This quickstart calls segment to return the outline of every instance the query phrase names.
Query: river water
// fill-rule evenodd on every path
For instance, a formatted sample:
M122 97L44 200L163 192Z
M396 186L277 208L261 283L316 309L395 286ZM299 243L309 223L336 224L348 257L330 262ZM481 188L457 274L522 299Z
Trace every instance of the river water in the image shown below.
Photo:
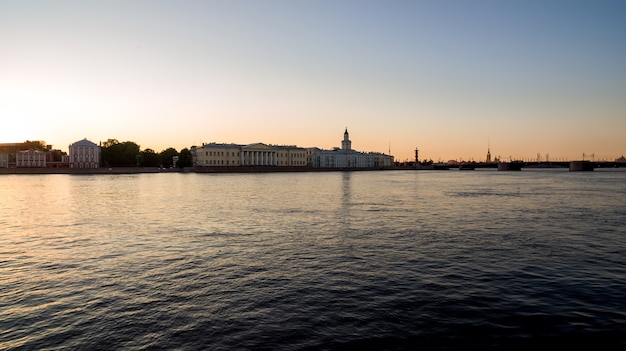
M548 170L513 172L451 170L241 174L30 175L0 175L0 350L368 350L527 349L531 347L574 345L591 349L622 350L626 347L626 183L626 171L575 172Z

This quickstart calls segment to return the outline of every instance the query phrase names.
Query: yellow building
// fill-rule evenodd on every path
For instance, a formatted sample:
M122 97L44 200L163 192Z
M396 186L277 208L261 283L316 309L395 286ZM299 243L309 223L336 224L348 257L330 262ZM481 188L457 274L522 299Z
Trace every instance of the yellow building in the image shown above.
M239 166L241 165L241 148L239 145L231 144L226 144L208 143L210 144L205 144L200 148L196 148L194 157L194 165L204 167Z
M302 167L308 165L307 158L307 151L306 149L294 146L274 146L277 150L277 166Z
M198 147L192 147L192 154L194 166L199 167L222 167L245 166L266 166L289 167L303 167L307 165L307 153L305 149L294 146L276 146L257 143L245 145L229 144L208 143Z

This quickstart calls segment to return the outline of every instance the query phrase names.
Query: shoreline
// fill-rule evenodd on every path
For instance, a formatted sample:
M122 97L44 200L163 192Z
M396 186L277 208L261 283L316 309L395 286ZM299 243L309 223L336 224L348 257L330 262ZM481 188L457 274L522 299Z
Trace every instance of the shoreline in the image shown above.
M229 167L226 166L222 167L190 167L181 169L177 168L137 167L114 167L108 168L104 167L92 169L84 168L80 169L72 168L0 168L0 175L38 175L55 174L88 175L138 174L163 173L195 173L199 174L220 173L300 173L309 172L313 173L336 172L377 171L431 171L454 170L459 169L456 167L444 167L444 168L424 166L418 168L408 166L373 168L329 168L295 167L259 166L235 166ZM521 168L530 170L547 169L567 169L569 168L561 165L528 165ZM593 169L611 170L612 169L625 169L626 165L618 164L606 167L603 167L599 165ZM497 167L487 167L478 165L475 169L497 169Z
M128 174L151 173L180 172L176 170L152 168L130 167L117 167L107 168L103 167L101 168L91 168L93 169L85 168L80 169L74 168L0 168L0 175L13 175L28 174L32 175L43 174L41 175L50 174L74 174L78 175L105 174Z
M85 168L80 169L74 168L0 168L0 175L34 175L57 174L84 175L129 174L160 173L271 173L294 172L326 172L349 171L370 171L393 170L400 170L404 168L322 168L300 167L264 167L260 166L254 167L245 167L238 166L234 167L193 167L181 169L175 168L166 169L149 167L114 167L108 168L104 167L91 169Z

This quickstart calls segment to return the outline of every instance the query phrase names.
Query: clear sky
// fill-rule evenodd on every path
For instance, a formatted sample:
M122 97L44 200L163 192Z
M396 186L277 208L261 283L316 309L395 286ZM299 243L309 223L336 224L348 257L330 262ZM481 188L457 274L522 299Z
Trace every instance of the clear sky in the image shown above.
M414 159L414 149L419 147L421 158L483 160L489 144L493 156L520 158L541 157L580 159L584 153L612 159L626 153L626 1L553 0L435 1L260 0L188 1L184 0L64 1L0 0L0 142L42 140L65 151L70 143L86 138L97 143L112 138L160 151L168 147L179 149L206 142L286 144L327 148L341 145L344 128L348 127L354 150L390 152L400 161Z

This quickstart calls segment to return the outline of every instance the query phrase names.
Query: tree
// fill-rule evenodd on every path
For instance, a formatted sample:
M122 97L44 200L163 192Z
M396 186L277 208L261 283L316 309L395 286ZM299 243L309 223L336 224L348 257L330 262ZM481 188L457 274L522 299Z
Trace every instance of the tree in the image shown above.
M109 139L104 144L101 155L102 157L102 162L107 166L117 166L126 167L135 166L139 163L141 155L139 145L131 141L127 141L120 143L113 139Z
M192 166L192 155L189 149L185 148L183 149L182 149L179 156L178 165L179 168L190 167Z
M161 160L160 155L155 152L154 150L148 148L141 152L141 158L140 162L143 167L159 167L161 164Z
M51 150L51 153L52 161L56 162L60 162L62 160L62 156L65 155L66 155L66 153L61 151L62 150Z
M160 152L160 160L163 167L166 168L172 167L173 163L172 159L174 155L175 156L178 156L178 153L176 149L170 147Z
M116 139L109 139L102 144L102 148L108 148L114 145L119 144L119 141Z
M28 140L24 142L23 141L21 149L24 150L32 149L41 150L43 151L46 150L46 147L44 142L40 141L32 141Z

